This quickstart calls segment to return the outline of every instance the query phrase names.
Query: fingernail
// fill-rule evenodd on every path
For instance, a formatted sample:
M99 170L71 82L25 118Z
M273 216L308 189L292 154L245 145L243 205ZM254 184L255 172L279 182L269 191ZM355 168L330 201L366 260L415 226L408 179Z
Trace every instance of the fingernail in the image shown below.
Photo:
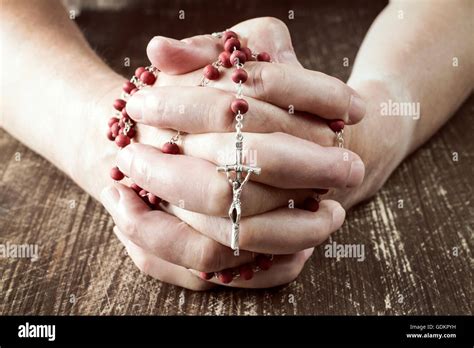
M184 44L186 39L180 41L172 38L161 36L157 36L152 40L156 40L156 43L166 43L172 45L182 45Z
M349 118L355 121L357 121L364 117L364 116L366 112L366 105L363 99L360 97L356 95L352 95L351 98L348 115L349 113Z
M109 210L115 207L119 199L120 195L117 189L113 186L106 186L102 191L100 195L101 201L103 203L107 210Z
M126 107L126 111L129 116L136 121L138 121L142 119L142 112L144 96L140 93L135 93L128 101Z
M351 163L350 172L349 171L348 181L346 187L350 188L351 187L355 187L361 184L363 180L365 171L365 167L363 162L359 159L357 159Z
M333 210L332 215L332 226L333 226L332 230L334 231L342 225L344 221L346 213L342 206L339 205Z

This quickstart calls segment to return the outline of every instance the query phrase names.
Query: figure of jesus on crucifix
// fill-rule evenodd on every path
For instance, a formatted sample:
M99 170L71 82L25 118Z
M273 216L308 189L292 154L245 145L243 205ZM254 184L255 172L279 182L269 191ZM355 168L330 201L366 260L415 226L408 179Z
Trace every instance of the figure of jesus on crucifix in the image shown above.
M226 172L233 191L233 199L228 212L232 224L231 237L231 248L238 253L239 245L240 220L241 216L241 204L240 197L244 186L248 181L252 173L259 175L261 171L261 168L249 166L243 164L242 147L242 138L238 137L236 143L236 159L235 163L230 165L218 166L217 169L220 172ZM245 177L242 176L242 173L246 173ZM234 171L235 176L230 175Z

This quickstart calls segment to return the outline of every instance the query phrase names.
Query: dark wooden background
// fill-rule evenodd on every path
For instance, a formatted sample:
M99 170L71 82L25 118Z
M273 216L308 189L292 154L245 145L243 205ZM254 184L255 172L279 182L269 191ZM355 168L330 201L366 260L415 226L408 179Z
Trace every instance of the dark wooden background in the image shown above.
M354 209L341 229L332 239L339 243L365 243L366 261L325 259L321 246L314 254L297 280L286 286L265 290L216 289L208 292L198 293L162 283L140 273L112 232L113 223L101 204L94 200L48 162L0 130L0 243L39 244L40 256L36 263L25 259L0 259L0 314L243 314L472 314L472 242L474 219L472 202L473 172L474 97L471 97L441 131L401 165L374 199ZM244 19L270 15L284 20L290 28L297 54L306 67L324 72L346 80L351 70L342 65L343 56L353 60L366 31L385 3L376 1L329 1L325 2L267 1L221 1L191 1L157 2L136 2L134 7L119 11L85 10L76 20L93 47L115 69L128 77L136 66L145 64L145 45L153 35L158 34L180 38L226 28ZM178 10L185 10L186 20L178 20ZM295 10L295 20L288 20L288 10ZM131 68L122 65L126 57L131 58ZM398 208L398 199L404 199L404 208ZM458 153L458 161L453 161L453 152Z

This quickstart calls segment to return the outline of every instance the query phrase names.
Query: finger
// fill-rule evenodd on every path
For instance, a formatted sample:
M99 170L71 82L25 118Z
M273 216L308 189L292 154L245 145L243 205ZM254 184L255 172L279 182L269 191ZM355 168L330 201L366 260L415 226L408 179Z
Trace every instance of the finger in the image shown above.
M252 253L241 250L239 256L235 256L232 250L201 234L174 216L158 210L151 210L133 190L121 184L117 183L108 187L101 193L101 199L105 207L112 216L119 229L134 243L148 252L164 260L183 267L196 269L205 272L217 271L229 267L233 267L252 261Z
M243 133L245 141L244 156L249 164L262 168L260 175L252 175L249 180L264 184L286 189L331 188L335 187L339 188L356 187L362 183L365 170L363 163L358 155L344 148L332 147L326 147L283 133L267 133L263 134ZM207 160L221 166L224 161L229 162L235 152L235 133L209 133L207 134L188 134L182 138L182 152L186 155Z
M230 106L235 97L232 93L213 88L207 88L187 86L178 87L172 86L165 86L152 89L145 89L135 94L127 104L127 112L135 121L155 127L171 129L178 129L184 133L233 132L235 128L234 117ZM246 132L261 133L282 132L315 142L321 145L332 146L335 138L334 133L322 120L311 115L300 113L291 113L292 109L286 110L250 97L246 99L249 104L249 110L245 116L245 128Z
M202 35L180 41L160 36L154 37L149 43L147 47L147 54L149 59L153 65L163 72L173 75L185 73L200 69L211 62L216 60L219 53L222 49L222 45L220 41L210 35Z
M144 273L161 281L193 290L198 291L208 290L214 286L214 285L197 277L190 273L188 269L163 260L146 251L131 241L116 227L114 227L113 231L125 247L129 256L138 268Z
M244 65L249 77L243 86L243 95L270 103L285 109L291 107L298 111L307 112L330 120L341 119L348 124L354 124L360 121L366 113L365 101L350 87L337 78L318 72L286 64L259 62L250 61ZM155 86L198 86L202 78L202 69L186 74L177 76L161 74ZM235 93L235 84L230 77L235 69L220 69L219 79L210 81L207 86Z
M239 244L241 249L264 254L290 254L319 245L324 241L344 223L345 211L338 202L330 200L322 200L316 212L292 208L283 208L257 215L242 218L240 222L240 237ZM165 209L197 230L222 244L230 246L229 219L225 218L209 216L203 214L195 213L170 205Z
M216 166L208 161L194 157L182 155L171 155L163 153L152 146L135 143L120 150L117 156L117 164L120 170L141 187L169 202L189 210L211 215L226 216L232 199L232 192L226 176L216 171ZM289 198L301 203L311 192L307 190L284 190L249 181L242 193L242 198L246 203L242 209L242 215L253 215L287 205Z
M222 39L208 35L199 35L179 41L177 40L160 36L154 37L149 43L147 47L147 55L152 64L160 70L168 74L181 74L193 71L199 69L212 62L217 60L218 55L223 49ZM284 63L300 66L291 43L291 38L287 26L281 21L275 18L267 17L248 20L238 24L230 29L236 32L241 40L245 45L257 52L268 52L274 61ZM260 40L263 36L266 40Z
M227 284L224 284L214 277L209 282L230 287L247 288L269 288L289 283L295 280L301 272L306 262L313 252L313 248L290 255L274 256L273 265L269 270L256 272L251 280L246 280L237 278ZM198 276L199 273L195 271L190 271L194 274Z

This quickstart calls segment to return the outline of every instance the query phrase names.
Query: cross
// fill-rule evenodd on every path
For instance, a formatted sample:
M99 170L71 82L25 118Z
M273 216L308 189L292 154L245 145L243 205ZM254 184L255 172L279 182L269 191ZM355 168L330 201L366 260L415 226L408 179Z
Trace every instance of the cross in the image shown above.
M241 207L240 197L243 187L250 177L252 173L259 175L262 169L258 167L248 166L243 164L243 154L242 156L243 144L242 139L238 138L236 142L236 160L234 164L219 166L217 167L217 171L226 173L233 190L233 200L228 213L232 223L231 238L231 248L238 251L239 247L239 233L240 229ZM230 173L235 172L235 178L231 178ZM242 181L242 173L246 173L247 173L244 179Z

